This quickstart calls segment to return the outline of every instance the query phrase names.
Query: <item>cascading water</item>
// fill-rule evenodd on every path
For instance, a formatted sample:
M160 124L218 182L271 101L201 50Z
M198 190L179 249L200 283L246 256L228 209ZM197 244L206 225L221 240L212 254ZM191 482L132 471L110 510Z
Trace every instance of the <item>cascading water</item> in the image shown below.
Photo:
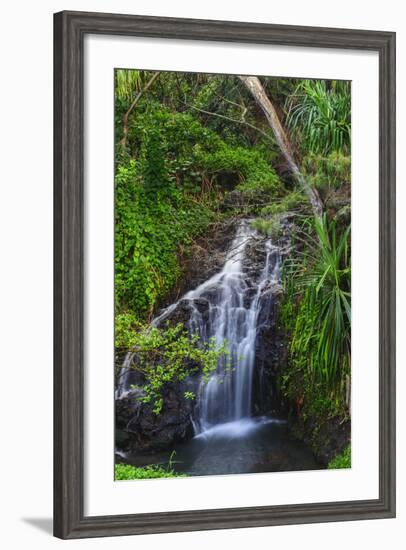
M254 373L256 342L259 323L266 322L266 315L261 315L266 309L266 302L272 299L272 291L264 294L264 290L279 282L279 272L280 258L278 250L269 239L265 244L265 258L263 267L257 279L252 279L246 271L246 249L258 235L251 227L248 221L242 221L227 256L222 271L214 276L194 290L186 294L184 299L190 301L192 313L189 322L190 333L198 333L202 340L213 338L219 347L225 342L230 355L219 359L216 370L207 381L202 380L199 388L195 422L195 428L198 433L204 432L217 425L249 418L252 412L252 386ZM195 304L202 299L208 300L208 315L203 316Z
M195 289L188 292L176 303L168 307L161 315L154 319L153 325L157 326L171 315L180 302L187 302L191 313L188 323L188 328L191 334L197 333L201 341L215 340L216 345L221 346L224 342L230 354L220 357L215 372L206 380L201 380L199 387L194 422L195 433L199 434L212 431L213 427L250 418L252 411L252 392L257 334L260 326L268 322L273 298L273 289L277 288L279 282L280 250L269 239L264 242L265 247L263 265L255 277L249 274L249 261L246 256L247 247L260 239L258 234L251 226L249 220L243 220L240 224L221 271L210 278ZM205 314L201 310L201 302L205 303Z
M116 385L115 395L115 399L119 399L128 396L131 391L132 383L133 385L134 372L131 367L134 359L134 352L127 352L121 367Z

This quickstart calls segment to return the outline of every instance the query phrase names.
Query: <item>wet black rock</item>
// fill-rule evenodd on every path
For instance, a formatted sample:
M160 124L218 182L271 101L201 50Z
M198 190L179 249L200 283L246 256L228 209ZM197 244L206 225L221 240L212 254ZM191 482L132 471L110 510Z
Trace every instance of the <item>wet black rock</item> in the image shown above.
M189 290L196 288L201 284L208 280L214 274L220 272L225 262L227 252L235 235L238 220L234 219L230 219L225 222L213 224L208 230L206 234L198 238L187 248L179 259L179 263L183 268L183 272L176 286L173 290L159 306L163 309L174 303Z
M168 325L173 326L180 324L187 326L193 311L196 309L202 316L203 321L207 321L209 314L209 310L210 306L208 300L202 297L193 300L185 299L179 301L174 309L164 316L162 320L157 326L159 327Z
M350 420L344 422L340 419L336 417L330 418L320 418L316 419L311 417L304 419L296 414L296 410L292 410L289 419L289 425L293 434L311 448L318 462L324 466L328 466L328 463L344 450L351 443L351 424Z
M117 447L124 451L141 453L156 450L166 449L174 444L190 438L193 434L192 416L194 401L185 398L184 392L196 390L196 382L192 378L180 384L169 384L164 392L162 411L158 414L154 413L152 404L140 402L143 395L142 390L133 390L123 397L116 400L116 441Z
M162 320L158 325L159 327L162 325L175 325L179 324L186 325L190 318L190 315L192 310L192 306L189 300L182 300L178 302L178 303L176 308L166 316Z

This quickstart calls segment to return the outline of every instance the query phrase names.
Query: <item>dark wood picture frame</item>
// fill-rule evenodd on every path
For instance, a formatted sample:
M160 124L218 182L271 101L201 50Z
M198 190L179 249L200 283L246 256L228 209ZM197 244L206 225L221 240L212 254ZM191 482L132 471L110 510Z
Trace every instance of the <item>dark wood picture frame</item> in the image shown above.
M387 32L213 21L96 13L62 12L54 15L54 535L64 539L73 538L186 531L395 517L395 33ZM379 247L380 251L379 282L379 331L379 498L375 500L286 505L89 517L83 513L83 450L84 446L83 423L84 400L83 395L83 239L84 227L83 204L83 39L86 34L99 34L269 44L376 51L379 55L380 101Z

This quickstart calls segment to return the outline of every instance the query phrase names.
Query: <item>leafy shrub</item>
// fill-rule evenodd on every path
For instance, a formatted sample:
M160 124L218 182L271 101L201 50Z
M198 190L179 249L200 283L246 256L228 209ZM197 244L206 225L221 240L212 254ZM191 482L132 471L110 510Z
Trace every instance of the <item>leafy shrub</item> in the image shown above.
M219 134L201 124L198 120L188 113L170 112L161 105L155 105L150 103L147 111L140 113L132 121L130 132L132 142L136 144L137 154L142 149L142 145L151 128L159 128L161 142L166 146L166 162L168 173L177 183L183 191L199 193L207 182L218 185L217 191L221 190L225 174L235 181L231 183L233 187L240 183L247 188L258 188L260 185L273 190L281 184L273 168L266 157L263 147L249 148L229 143L222 139Z
M150 168L153 163L153 156L150 152L144 159L142 169L136 161L132 160L126 165L118 167L116 179L115 250L115 287L117 311L130 310L136 314L139 319L144 319L150 315L158 299L163 297L173 286L181 272L176 256L180 245L189 243L192 237L206 228L214 215L205 204L196 204L184 197L179 198L176 189L172 189L163 175L163 181L154 178L158 171L157 166Z
M169 326L165 329L147 326L133 332L131 340L133 355L132 368L143 375L145 382L142 386L143 395L138 399L145 403L152 402L154 414L160 414L163 404L163 390L168 382L181 382L191 374L201 373L203 380L207 379L214 370L220 357L227 362L228 352L225 341L221 346L217 346L214 338L206 342L200 342L197 334L190 337L184 326L181 323L173 327ZM195 395L191 392L186 392L184 396L188 399L193 399Z
M274 170L255 149L246 149L242 147L231 147L223 142L216 151L204 154L201 151L197 157L197 161L203 170L212 175L222 172L236 174L237 189L244 191L261 189L272 192L277 190L280 185L280 181Z
M124 312L122 313L117 313L115 317L115 346L116 350L127 350L132 348L137 343L137 332L142 326L138 320L137 316L131 312Z

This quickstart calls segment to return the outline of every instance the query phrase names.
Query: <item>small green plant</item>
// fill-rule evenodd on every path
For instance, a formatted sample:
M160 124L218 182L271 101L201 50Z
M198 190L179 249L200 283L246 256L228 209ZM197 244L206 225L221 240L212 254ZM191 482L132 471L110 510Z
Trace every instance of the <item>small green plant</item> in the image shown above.
M117 314L115 318L115 346L116 350L127 350L132 348L137 343L137 332L142 326L134 313L126 311L122 313Z
M191 391L188 391L184 392L184 397L189 400L194 400L196 397L195 393Z
M349 444L349 446L345 448L343 452L336 456L328 465L328 469L342 469L351 468L351 447Z

